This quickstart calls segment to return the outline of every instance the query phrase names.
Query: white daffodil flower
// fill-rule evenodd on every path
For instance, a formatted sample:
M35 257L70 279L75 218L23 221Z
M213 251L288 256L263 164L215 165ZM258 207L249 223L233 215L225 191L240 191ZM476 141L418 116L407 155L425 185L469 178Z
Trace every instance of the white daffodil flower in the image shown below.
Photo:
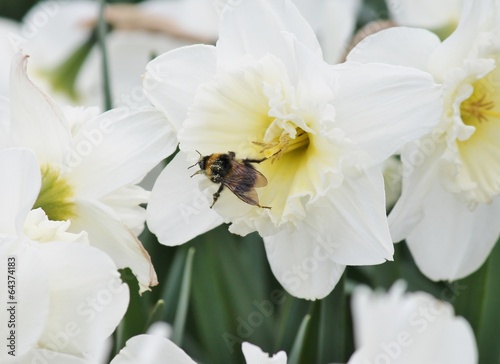
M163 364L173 363L178 364L196 364L196 362L192 359L180 348L171 341L161 336L149 335L139 335L127 340L126 345L112 361L110 364L148 364L152 363ZM281 351L271 357L256 346L247 342L242 342L242 350L247 364L286 364L287 360L286 352Z
M442 43L434 34L421 29L401 28L388 29L369 37L350 53L348 59L363 62L383 62L417 67L431 72L436 81L443 84L444 96L444 107L440 122L433 132L405 148L401 157L403 164L403 189L402 196L389 216L391 231L394 241L406 240L418 266L425 275L434 280L455 280L465 277L479 268L488 256L500 234L500 147L498 141L500 125L500 1L496 0L481 1L467 1L458 29Z
M373 292L367 287L360 287L354 290L352 301L352 310L356 351L350 359L347 364L385 363L402 364L442 363L473 364L478 363L478 356L477 347L472 329L469 324L464 318L455 316L452 305L436 299L428 293L421 292L405 293L405 284L397 281L387 294Z
M275 276L292 295L310 299L322 298L332 290L347 265L379 264L393 257L393 246L386 219L382 174L376 166L409 141L428 132L435 124L441 112L440 90L426 73L411 68L374 64L350 63L332 66L323 61L320 47L313 31L290 1L243 0L227 6L222 16L217 46L190 46L166 53L149 63L144 81L145 91L155 106L162 110L178 131L181 151L158 177L148 209L148 225L164 245L179 245L225 221L232 223L229 230L242 236L256 230L264 238L268 258ZM189 178L193 171L187 168L198 161L198 151L203 155L234 152L237 159L267 159L252 165L267 178L267 186L256 189L260 203L264 208L245 203L226 189L211 210L212 196L219 187L204 176Z
M0 101L1 118L7 118L0 125L8 129L8 137L3 138L4 146L17 146L32 149L37 157L42 176L42 187L33 208L42 208L51 220L71 220L70 232L87 231L92 245L106 252L120 268L130 267L138 279L141 292L156 284L156 276L148 254L136 236L144 228L145 210L138 205L147 202L149 193L136 185L147 172L175 149L175 138L161 112L147 109L133 112L123 109L116 109L100 115L93 109L66 109L64 113L48 96L40 91L26 76L27 55L18 54L12 63L10 105Z
M398 25L412 27L424 28L432 31L439 35L443 39L453 32L459 22L461 9L463 4L463 0L441 0L437 1L431 0L385 0L390 13L391 17Z
M4 288L0 292L0 299L8 305L9 311L4 308L0 311L0 318L5 324L0 329L0 334L5 338L12 337L7 347L3 345L0 355L0 363L28 364L37 362L64 363L87 363L92 360L92 355L115 329L125 313L129 302L129 287L121 281L116 265L106 254L90 246L85 231L75 234L68 232L70 221L49 221L42 209L30 210L38 196L42 183L40 168L34 154L29 150L18 148L8 148L0 151L0 170L2 174L0 181L0 264L4 272L0 280Z

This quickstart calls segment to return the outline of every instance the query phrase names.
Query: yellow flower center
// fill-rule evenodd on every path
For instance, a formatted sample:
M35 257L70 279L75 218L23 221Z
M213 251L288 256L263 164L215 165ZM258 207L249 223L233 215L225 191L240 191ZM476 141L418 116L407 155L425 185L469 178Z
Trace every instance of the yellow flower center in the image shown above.
M495 110L495 101L492 94L487 80L482 79L474 83L474 92L469 98L462 103L460 107L462 119L464 123L475 127L480 127L481 122L496 121L500 118L500 111Z
M500 88L495 86L495 77L500 76L500 69L497 68L487 76L473 83L474 90L471 96L460 104L461 117L464 124L476 128L468 140L457 140L458 151L468 180L474 185L471 201L489 203L500 191Z
M61 221L70 219L75 216L73 195L73 189L69 184L60 174L58 169L49 165L41 166L42 185L38 196L33 208L42 208L50 220L57 221Z
M284 131L279 137L275 137L273 141L267 142L258 142L254 141L253 143L263 148L259 152L264 154L264 158L271 158L272 163L273 162L280 159L285 153L290 152L296 150L300 148L306 148L309 144L309 136L307 132L296 126L294 135L292 136L288 133Z

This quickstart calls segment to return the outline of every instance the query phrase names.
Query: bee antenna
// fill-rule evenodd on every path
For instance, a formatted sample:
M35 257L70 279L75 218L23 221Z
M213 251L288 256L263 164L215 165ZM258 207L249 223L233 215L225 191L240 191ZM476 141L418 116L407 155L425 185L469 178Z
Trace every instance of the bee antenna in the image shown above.
M200 157L198 161L194 164L188 167L188 169L189 169L199 164L199 163L203 157L203 156L197 149L196 151L199 155Z

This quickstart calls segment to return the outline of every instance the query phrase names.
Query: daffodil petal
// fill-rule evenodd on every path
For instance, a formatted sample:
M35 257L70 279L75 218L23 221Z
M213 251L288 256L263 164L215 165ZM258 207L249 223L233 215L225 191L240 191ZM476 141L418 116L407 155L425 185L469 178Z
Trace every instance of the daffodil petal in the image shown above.
M370 155L372 163L380 163L399 150L403 145L428 133L438 122L442 113L441 96L441 90L434 82L430 74L411 68L380 64L362 64L349 62L337 67L340 90L336 102L337 121L340 127L353 142Z
M498 197L490 204L479 204L473 211L456 195L444 189L437 179L429 192L422 201L422 219L409 234L406 240L412 254L420 270L428 277L434 280L455 280L465 277L479 268L486 259L494 246L500 233L500 201Z
M316 234L305 227L299 227L296 231L288 232L285 230L273 236L265 237L264 239L268 260L275 276L285 289L291 294L296 297L313 300L325 298L333 289L344 272L345 266L333 262L331 256L327 250L323 247Z
M461 1L455 0L442 0L438 1L428 0L421 0L417 1L411 0L402 0L394 1L386 0L391 16L399 25L431 29L436 29L446 26L449 22L458 20L460 14Z
M229 2L223 13L219 30L220 36L217 46L217 70L234 68L245 63L249 55L255 60L270 54L274 55L283 60L293 59L291 49L283 36L284 32L291 33L303 44L321 58L322 52L313 30L294 5L289 1L279 0L275 1L257 0L243 0L235 2Z
M0 95L0 149L6 148L12 144L12 141L9 134L10 125L10 103L7 98Z
M249 66L220 75L211 82L206 83L199 87L193 105L183 126L178 135L181 150L194 152L196 150L203 154L235 152L238 158L244 158L253 157L260 148L251 142L261 140L263 132L267 129L273 118L269 114L270 93L274 91L278 95L289 93L291 85L287 81L286 67L281 61L270 55Z
M90 243L94 246L108 254L115 263L118 268L124 268L129 267L136 276L138 280L141 293L149 289L149 287L157 284L157 278L149 255L135 235L131 232L111 209L111 208L101 203L82 200L77 200L75 203L76 217L71 221L70 231L74 232L87 231Z
M319 236L323 237L325 245L329 250L333 261L339 264L352 265L366 265L382 263L386 260L392 260L394 250L385 213L385 204L384 185L382 173L375 167L356 176L350 176L343 181L342 185L338 188L330 190L324 200L319 200L311 206L311 224L316 230ZM328 208L329 213L325 214Z
M48 360L50 360L50 364L96 364L94 361L71 355L50 350L44 349L37 348L33 349L19 361L13 362L16 364L30 364L39 362L42 363L48 363ZM11 362L6 362L8 364Z
M176 130L180 129L187 115L188 108L192 103L197 89L199 85L212 79L215 74L216 66L216 52L215 47L206 45L196 45L190 46L182 47L161 55L148 63L143 80L144 91L152 103L156 107L164 113L169 121L173 124Z
M285 352L281 351L277 353L270 357L269 354L264 352L257 346L247 342L242 342L242 350L247 364L287 364L287 356Z
M95 351L107 337L113 333L126 311L129 303L129 290L127 285L121 281L120 277L115 265L107 255L97 249L87 246L74 243L55 243L41 244L40 249L44 265L49 269L50 285L50 305L51 309L45 330L38 343L40 347L76 355Z
M477 347L472 329L465 319L454 315L453 306L446 302L439 301L429 294L424 292L404 293L405 285L401 282L396 282L387 294L372 291L366 287L359 287L353 292L352 305L355 339L357 349L347 364L359 364L381 360L397 364L446 363L461 363L465 364L477 362Z
M61 163L70 149L70 134L62 112L52 99L35 86L28 77L26 72L28 56L18 52L12 61L10 85L11 113L11 119L10 130L17 146L33 149L41 165L50 162Z
M150 194L150 192L145 190L141 187L136 185L127 185L112 192L102 197L101 202L112 208L114 212L118 215L123 223L137 236L144 230L144 226L146 219L146 210L140 205L148 202Z
M445 146L432 140L431 136L421 144L433 146L431 150L420 149L413 144L407 145L403 150L401 157L403 164L403 172L402 193L388 217L389 225L392 238L394 242L399 242L406 238L414 227L421 221L423 215L421 204L423 199L432 187L439 175L439 158L442 154Z
M346 60L351 61L365 63L383 63L416 68L422 70L427 70L429 59L432 53L441 43L440 39L433 33L424 29L411 28L405 27L398 27L382 30L362 40L348 55Z
M111 192L126 185L137 182L141 179L157 164L175 150L177 141L172 127L165 119L161 112L154 110L144 110L128 113L126 109L116 109L101 115L82 126L74 139L74 146L70 156L65 162L65 166L68 170L67 175L75 189L75 193L79 196L92 199L98 199Z
M28 213L32 208L40 191L41 181L40 169L34 155L30 150L17 148L4 149L0 153L0 170L3 176L0 180L0 233L16 235L22 231L24 222Z
M472 1L464 1L464 5L459 23L456 29L442 44L432 55L429 64L431 66L430 70L433 74L440 75L444 75L451 69L455 67L463 67L463 60L468 57L472 49L477 49L476 43L478 35L493 28L499 23L500 19L498 12L491 10L500 8L500 0L483 0L480 5Z
M2 56L0 59L0 96L8 96L9 92L9 73L11 61L19 45L14 42L24 39L20 35L20 24L7 18L2 18L0 21L0 53Z
M0 258L1 267L8 267L8 256L14 255L16 260L16 288L21 288L16 291L16 300L19 304L16 308L17 316L16 323L17 341L16 354L19 358L36 345L43 332L49 318L49 307L50 303L49 290L49 276L47 269L42 260L42 255L40 251L29 244L19 243L9 244L0 238L0 244L8 248ZM0 293L0 297L4 303L12 301L8 296L8 289L3 289ZM6 324L9 320L10 312L4 308L0 313L0 317ZM1 329L2 336L8 337L10 335L7 324ZM2 349L0 359L2 363L9 357L6 350ZM4 287L7 287L7 274L5 274L0 279Z
M196 364L185 352L171 341L163 337L152 335L139 335L133 337L127 341L125 346L111 362L110 364L144 364L155 363L159 364L163 363L188 364Z
M348 1L342 0L330 0L324 1L325 11L322 15L323 19L323 25L320 36L320 41L323 51L325 61L331 64L335 64L340 63L345 55L346 50L353 35L356 25L356 21L357 15L361 7L361 0L352 0ZM316 7L313 11L318 12ZM306 2L311 3L311 1Z
M157 236L160 243L170 246L180 245L218 226L223 222L222 218L209 207L209 202L199 189L199 184L195 178L190 178L193 172L187 168L191 165L186 161L186 156L183 152L179 152L163 171L158 178L153 189L147 209L147 220L148 228Z

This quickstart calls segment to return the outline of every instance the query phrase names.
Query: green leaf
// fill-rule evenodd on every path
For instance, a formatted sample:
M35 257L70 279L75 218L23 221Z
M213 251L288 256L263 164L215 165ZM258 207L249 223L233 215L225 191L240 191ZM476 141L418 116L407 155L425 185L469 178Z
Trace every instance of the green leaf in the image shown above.
M294 343L288 359L288 364L299 364L300 359L303 354L303 349L307 331L311 317L310 313L304 317L298 332Z
M500 277L500 244L497 243L490 256L487 262L486 276L484 280L484 291L483 302L481 306L481 315L476 337L478 342L480 363L492 363L496 364L500 363L500 347L499 343L500 333L500 325L498 325L500 301L500 291L498 288L498 277Z
M346 362L346 325L348 312L346 299L344 291L344 283L345 281L344 274L333 291L333 292L319 302L320 306L319 315L318 352L317 364L337 362Z
M130 301L127 311L118 328L116 337L115 348L116 352L115 353L125 346L125 342L130 338L145 332L144 324L147 320L149 316L150 298L150 292L144 292L141 297L138 292L139 288L138 283L136 278L129 268L120 270L122 280L129 286L130 296Z
M179 302L177 306L177 310L175 319L173 329L172 341L179 346L181 346L185 325L189 302L190 293L191 285L191 280L193 261L193 257L195 252L195 248L190 248L187 254L186 263L184 269L183 277L180 294Z
M149 317L145 326L145 330L143 331L147 331L150 326L154 323L161 320L161 317L164 310L165 305L164 301L160 299L157 302L150 313Z

